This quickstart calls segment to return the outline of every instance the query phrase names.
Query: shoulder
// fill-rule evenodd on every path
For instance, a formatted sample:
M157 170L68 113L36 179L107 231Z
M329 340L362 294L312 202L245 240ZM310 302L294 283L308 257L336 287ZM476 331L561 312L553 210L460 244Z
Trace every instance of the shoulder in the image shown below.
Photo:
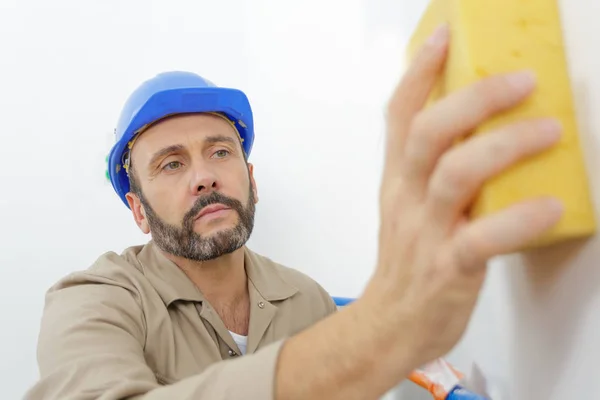
M144 275L135 256L144 246L133 246L126 249L120 254L111 251L100 255L85 269L74 271L58 279L45 293L43 316L43 322L53 322L74 316L79 317L83 315L82 311L87 311L87 316L100 315L129 315L138 322L143 320L141 289L143 285Z
M332 298L325 288L314 279L297 269L287 266L275 261L270 258L252 251L251 252L252 256L266 269L291 287L298 289L291 300L312 308L321 308L325 315L334 312L337 308Z
M128 257L127 252L134 249L128 249L121 255L111 252L102 255L87 269L70 273L60 279L46 291L39 336L39 351L45 361L55 359L54 347L61 343L66 346L64 342L65 338L73 338L74 341L86 338L93 333L103 332L107 334L117 328L126 331L140 343L144 343L146 327L142 307L142 301L138 287L136 274L140 274L134 263Z
M75 271L61 278L49 288L48 294L57 292L83 285L102 285L118 287L128 291L135 292L136 282L142 274L141 268L136 256L144 246L133 246L124 250L121 254L111 251L102 254L86 269Z
M59 279L46 291L43 312L43 324L49 327L56 323L70 324L69 319L88 319L98 315L109 316L119 319L128 317L132 321L136 321L141 329L144 325L143 310L142 288L143 274L136 265L134 253L141 247L132 247L127 249L121 255L114 252L108 252L101 255L86 269L75 271Z

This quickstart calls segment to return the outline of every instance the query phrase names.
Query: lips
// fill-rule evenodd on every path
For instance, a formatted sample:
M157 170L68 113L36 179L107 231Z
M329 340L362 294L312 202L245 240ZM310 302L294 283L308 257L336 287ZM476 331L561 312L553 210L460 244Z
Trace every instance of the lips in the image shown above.
M197 220L208 214L223 210L226 210L231 209L222 204L214 204L205 207L202 209L195 219Z

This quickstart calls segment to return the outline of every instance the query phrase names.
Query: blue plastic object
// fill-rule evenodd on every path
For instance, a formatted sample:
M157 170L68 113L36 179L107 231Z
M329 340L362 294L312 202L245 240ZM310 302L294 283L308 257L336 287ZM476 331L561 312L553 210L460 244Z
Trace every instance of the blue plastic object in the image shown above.
M458 386L449 393L446 400L490 400L485 397L475 394L459 386Z
M125 196L129 191L129 182L124 163L124 157L128 150L128 144L142 128L168 116L186 113L213 112L220 112L229 118L237 129L240 135L244 151L249 157L254 141L254 129L253 114L248 98L241 90L229 88L218 87L206 79L194 73L181 71L163 72L142 83L128 98L121 112L115 131L115 138L116 142L109 153L108 168L108 174L114 189L126 206L129 207Z
M356 300L357 299L352 298L340 297L332 297L336 305L336 306L341 307L339 306L344 306Z

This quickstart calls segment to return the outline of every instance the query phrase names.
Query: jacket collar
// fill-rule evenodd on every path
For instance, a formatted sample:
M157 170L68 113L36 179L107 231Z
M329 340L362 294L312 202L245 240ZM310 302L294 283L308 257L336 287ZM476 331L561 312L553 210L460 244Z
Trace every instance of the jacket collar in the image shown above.
M200 291L180 268L165 256L152 240L141 249L137 256L144 274L154 287L168 308L175 301L203 302L205 298ZM244 263L249 282L264 299L269 302L287 299L297 293L298 289L285 281L279 272L277 264L258 255L244 246Z

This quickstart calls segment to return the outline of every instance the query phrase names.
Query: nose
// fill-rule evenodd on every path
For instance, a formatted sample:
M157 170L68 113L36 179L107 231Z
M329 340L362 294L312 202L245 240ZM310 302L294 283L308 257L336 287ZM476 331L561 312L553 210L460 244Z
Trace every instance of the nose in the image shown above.
M192 195L196 196L201 195L208 194L213 191L218 190L219 183L216 174L208 168L199 168L194 171L194 175L191 180L190 184L190 188Z

